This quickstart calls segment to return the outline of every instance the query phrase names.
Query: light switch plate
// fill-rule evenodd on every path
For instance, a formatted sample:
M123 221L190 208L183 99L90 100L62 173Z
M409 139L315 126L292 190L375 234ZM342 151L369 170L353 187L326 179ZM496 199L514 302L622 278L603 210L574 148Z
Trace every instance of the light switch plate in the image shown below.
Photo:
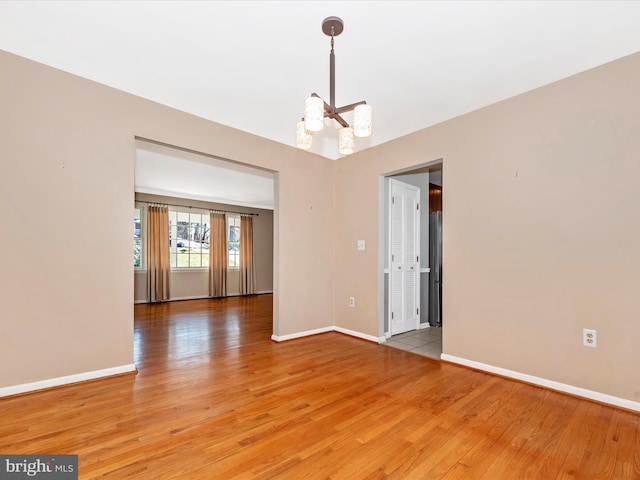
M357 250L362 251L366 250L365 249L365 240L358 240L357 243Z

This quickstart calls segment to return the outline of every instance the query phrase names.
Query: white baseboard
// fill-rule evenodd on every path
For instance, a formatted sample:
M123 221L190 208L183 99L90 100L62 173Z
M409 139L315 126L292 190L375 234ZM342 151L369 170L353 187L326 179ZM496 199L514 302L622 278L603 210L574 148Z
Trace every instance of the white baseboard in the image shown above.
M203 296L196 296L174 297L170 298L167 302L176 301L190 300L203 299L214 299L230 297L236 297L242 295L238 293L233 293L228 295L225 297L212 297L207 295ZM267 291L263 291L255 292L254 295L273 294L272 290ZM147 299L143 300L138 300L134 301L134 304L150 303Z
M384 341L384 337L376 337L340 327L332 326L317 329L299 332L282 336L274 335L270 336L272 340L278 342L290 340L318 334L330 332L334 331L348 335L377 343L381 343Z
M377 343L380 343L380 338L370 335L336 326L334 329L337 332L341 333L366 340Z
M115 367L54 378L28 383L5 387L0 388L0 398L54 387L112 376L126 373L137 372L136 368L134 364Z
M607 404L627 409L640 412L640 403L622 398L558 382L486 364L442 353L441 359L447 361L483 371L533 384L557 391L585 398Z
M325 327L317 329L299 332L280 336L275 334L271 336L271 340L278 342L290 340L323 333L334 331L334 327L330 326L331 327Z

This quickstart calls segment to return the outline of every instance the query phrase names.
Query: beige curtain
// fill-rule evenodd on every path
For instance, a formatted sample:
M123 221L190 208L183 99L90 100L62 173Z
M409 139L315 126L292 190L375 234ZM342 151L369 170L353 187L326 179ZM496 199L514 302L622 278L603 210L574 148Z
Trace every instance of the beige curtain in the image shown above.
M169 219L167 206L153 205L148 206L147 221L147 260L148 294L149 302L160 302L170 300L170 285L169 278L170 274Z
M253 253L253 220L252 216L242 215L240 225L240 265L239 269L240 277L240 295L250 295L255 293L256 281L254 256Z
M209 267L209 295L212 297L223 297L227 295L226 285L227 269L227 249L226 218L224 213L210 212L210 223L211 227L210 236Z

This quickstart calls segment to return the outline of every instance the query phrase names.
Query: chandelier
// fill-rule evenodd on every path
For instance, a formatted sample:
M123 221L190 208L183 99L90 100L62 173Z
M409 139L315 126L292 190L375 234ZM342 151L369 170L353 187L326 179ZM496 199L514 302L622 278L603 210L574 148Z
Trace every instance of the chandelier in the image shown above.
M312 134L322 130L325 118L332 118L342 126L338 131L338 150L341 155L348 155L355 152L355 137L366 137L370 135L372 130L372 108L363 101L340 107L335 107L335 67L334 38L343 32L343 22L339 17L331 16L322 21L322 32L331 37L330 66L330 102L326 103L320 96L313 92L305 101L304 110L304 117L297 123L296 132L296 147L303 149L309 149L312 145ZM341 114L353 111L353 128L342 118Z

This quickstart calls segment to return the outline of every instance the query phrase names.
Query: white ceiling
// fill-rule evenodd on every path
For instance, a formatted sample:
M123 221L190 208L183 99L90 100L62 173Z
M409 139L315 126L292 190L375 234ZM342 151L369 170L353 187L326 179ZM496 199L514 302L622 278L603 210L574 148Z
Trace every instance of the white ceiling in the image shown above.
M272 172L245 166L241 164L138 140L136 149L135 172L135 191L137 192L227 204L266 209L274 209L274 185Z
M356 150L362 150L630 54L640 51L640 1L311 1L4 1L0 1L0 48L43 63L283 144L293 145L295 125L302 115L304 99L313 91L329 100L329 38L320 31L323 18L339 15L344 21L345 31L335 39L336 65L336 102L338 106L365 100L374 108L374 134L367 139L356 139ZM333 159L338 158L336 123L327 119L325 131L315 136L312 152Z

